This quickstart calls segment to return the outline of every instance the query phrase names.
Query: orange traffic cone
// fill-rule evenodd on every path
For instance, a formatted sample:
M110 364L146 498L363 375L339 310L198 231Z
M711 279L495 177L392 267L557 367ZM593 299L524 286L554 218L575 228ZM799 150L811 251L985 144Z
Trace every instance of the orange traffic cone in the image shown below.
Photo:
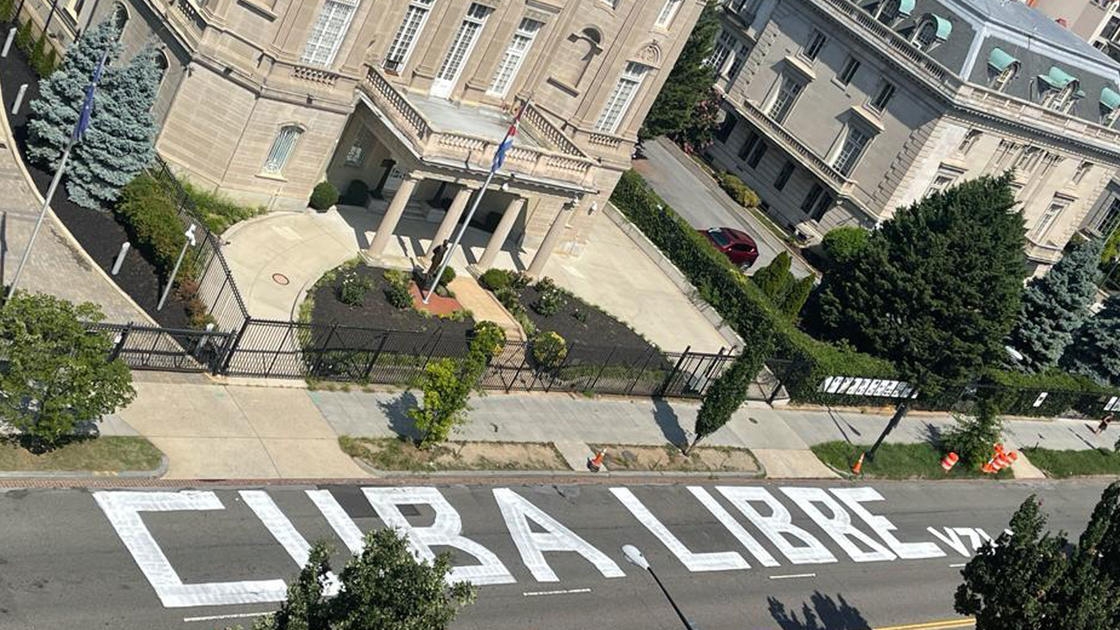
M989 460L981 468L982 472L990 474L996 472L993 466L994 464L994 458Z
M588 459L588 468L594 472L599 472L602 467L605 455L605 450L601 450L593 457Z
M852 473L856 475L862 475L862 467L865 457L866 453L861 453L858 459L852 467Z
M950 471L956 464L959 460L959 456L954 452L950 452L943 458L941 462L941 466L946 473L950 472Z

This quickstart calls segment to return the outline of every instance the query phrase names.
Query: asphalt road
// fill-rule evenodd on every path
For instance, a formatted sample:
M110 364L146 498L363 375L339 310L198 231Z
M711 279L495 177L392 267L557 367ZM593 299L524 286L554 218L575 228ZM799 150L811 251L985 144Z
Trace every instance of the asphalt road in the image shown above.
M664 137L644 143L645 160L635 160L633 166L674 210L698 230L713 227L730 227L743 230L754 238L759 250L759 257L755 264L754 270L768 264L779 252L790 249L751 213L733 201L688 157ZM804 277L810 273L804 262L794 255L791 269L796 277Z
M1105 483L1098 481L1073 482L802 484L795 487L827 489L826 497L841 497L843 489L872 488L886 500L860 503L870 514L847 508L853 524L871 544L840 536L853 547L846 550L792 498L791 484L757 482L727 492L769 493L825 551L802 538L786 538L792 546L784 551L756 519L771 516L771 507L757 501L753 518L730 501L724 491L705 483L702 491L719 506L713 511L684 486L517 486L509 488L523 503L492 486L452 486L405 493L396 499L413 530L431 535L434 512L421 493L443 497L462 520L462 535L494 554L516 583L480 587L478 602L460 616L455 628L504 630L675 629L682 627L650 577L622 560L621 545L631 542L641 549L697 627L706 630L854 630L953 618L951 596L959 580L959 567L979 539L975 527L997 537L1016 506L1032 491L1042 496L1052 527L1078 534ZM338 502L335 523L352 521L363 531L382 526L386 518L357 486L333 486L313 500L309 487L274 487L243 495L233 488L188 495L169 490L128 496L117 490L102 496L83 490L15 490L0 493L0 628L47 629L107 628L133 630L221 628L239 623L251 626L251 614L275 607L268 602L213 606L164 607L153 584L159 581L169 602L177 606L221 595L268 599L266 591L214 585L167 587L168 581L189 584L291 578L299 568L288 552L298 541L328 540L343 550L347 547L318 505ZM581 550L597 564L572 551L546 551L542 563L523 559L500 508L498 497L506 507L532 504L592 546ZM209 511L143 511L131 525L122 501L150 501L146 509L167 509L189 495L192 501L215 502ZM855 563L850 554L900 551L899 543L926 543L926 559L882 559ZM753 551L718 520L717 511L731 516L744 534L762 545ZM142 538L146 530L159 547L132 555L124 541ZM520 529L523 542L533 537L546 548L539 524ZM662 542L654 533L659 522L680 544ZM789 555L834 560L820 564L794 564ZM637 514L622 502L627 489L639 503ZM169 563L167 572L150 571L162 555ZM456 551L456 566L478 562ZM832 518L831 508L820 507L818 519ZM626 575L607 579L614 565ZM729 564L748 563L750 568L729 569ZM718 557L688 555L728 552Z

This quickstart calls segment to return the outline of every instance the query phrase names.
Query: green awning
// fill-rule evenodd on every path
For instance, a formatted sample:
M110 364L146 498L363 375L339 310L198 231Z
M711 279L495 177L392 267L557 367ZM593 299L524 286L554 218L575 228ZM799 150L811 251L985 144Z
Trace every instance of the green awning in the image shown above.
M903 17L908 17L911 15L915 5L915 0L898 0L898 7L899 15ZM887 2L892 0L883 0Z
M1039 75L1039 79L1055 89L1062 89L1071 82L1077 81L1076 77L1055 66L1051 66L1047 75Z
M992 49L988 59L988 65L998 72L1002 72L1012 65L1019 65L1019 61L1006 52L997 47Z
M938 40L944 41L947 40L952 30L952 24L946 19L936 15L930 14L930 16L935 22L937 26L936 36Z
M1110 111L1115 110L1120 106L1120 93L1117 92L1108 87L1104 87L1101 91L1100 98L1100 103L1102 106Z

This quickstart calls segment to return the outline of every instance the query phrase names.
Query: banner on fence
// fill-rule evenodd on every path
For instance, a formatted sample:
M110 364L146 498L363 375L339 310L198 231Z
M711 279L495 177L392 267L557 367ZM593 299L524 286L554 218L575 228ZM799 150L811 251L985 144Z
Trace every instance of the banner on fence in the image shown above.
M1114 396L1108 400L1105 406L1105 411L1120 411L1120 397Z
M853 377L835 376L825 378L818 387L818 391L825 393L842 395L887 398L905 398L914 397L917 393L909 383L886 379L876 379Z

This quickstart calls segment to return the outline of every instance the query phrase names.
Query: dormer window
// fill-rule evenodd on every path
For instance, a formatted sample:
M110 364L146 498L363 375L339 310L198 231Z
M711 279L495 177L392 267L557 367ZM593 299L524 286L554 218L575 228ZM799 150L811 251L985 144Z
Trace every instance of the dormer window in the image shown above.
M939 16L927 13L919 20L910 37L910 43L920 50L927 52L931 51L946 40L952 31L952 26L949 21Z
M1109 87L1104 87L1101 91L1099 103L1101 125L1112 126L1120 115L1120 93Z
M893 27L902 19L910 17L915 4L915 0L881 0L874 9L873 17L889 27Z
M997 47L993 49L989 55L988 62L988 67L991 78L990 87L997 91L1002 91L1017 74L1020 68L1020 62L1009 54Z
M1039 75L1038 79L1042 93L1042 105L1048 109L1065 113L1069 111L1075 99L1082 97L1084 93L1079 90L1079 80L1054 65L1046 75Z

